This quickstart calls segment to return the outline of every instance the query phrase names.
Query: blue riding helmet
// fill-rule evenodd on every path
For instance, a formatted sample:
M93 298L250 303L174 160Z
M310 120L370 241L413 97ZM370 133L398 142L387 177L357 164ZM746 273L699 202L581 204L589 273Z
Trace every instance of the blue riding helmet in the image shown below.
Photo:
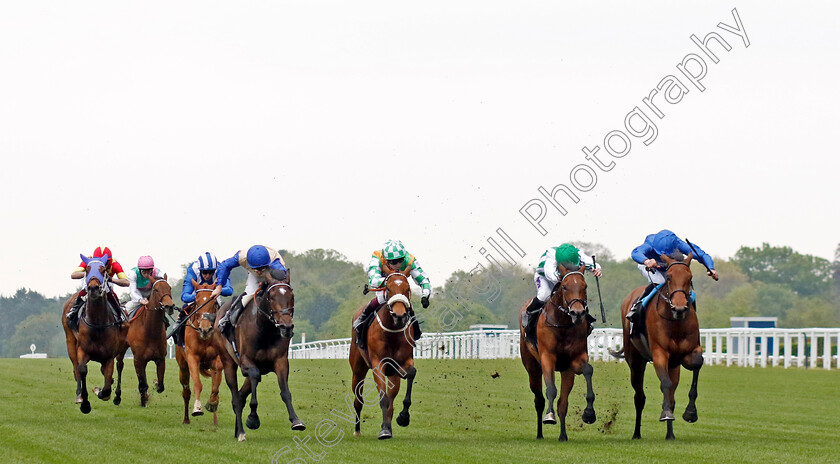
M199 271L215 271L218 266L218 262L216 258L211 252L206 252L198 257Z
M271 262L270 256L268 250L264 246L258 245L254 245L248 250L247 255L247 265L253 269L269 266Z
M677 249L677 243L679 240L675 234L669 230L665 229L656 234L652 244L655 253L669 255Z

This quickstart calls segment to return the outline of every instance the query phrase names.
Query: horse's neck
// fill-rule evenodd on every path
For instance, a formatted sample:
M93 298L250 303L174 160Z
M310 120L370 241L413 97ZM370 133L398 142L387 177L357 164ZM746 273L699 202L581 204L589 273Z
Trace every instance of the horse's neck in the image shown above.
M93 323L100 324L114 321L108 304L107 293L98 299L93 299L89 297L86 304L85 315L86 320Z

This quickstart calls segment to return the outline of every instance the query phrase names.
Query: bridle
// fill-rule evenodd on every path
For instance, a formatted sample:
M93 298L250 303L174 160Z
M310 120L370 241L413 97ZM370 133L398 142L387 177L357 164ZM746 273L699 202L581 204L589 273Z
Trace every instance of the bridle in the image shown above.
M403 294L395 294L387 299L386 304L393 321L398 317L394 312L392 308L392 305L397 302L403 303L407 311L411 308L410 297ZM400 333L405 331L409 327L410 327L416 318L415 316L408 317L401 328L393 329L385 327L382 321L378 311L376 313L376 319L381 328L388 333ZM381 289L385 291L386 297L388 296L388 290L386 286L387 281L393 276L398 275L404 278L408 277L399 272L391 272L384 280L381 287L373 290Z
M683 293L685 296L687 301L690 301L690 294L681 288L671 291L670 291L670 277L667 273L670 268L675 265L684 265L689 268L690 273L690 268L689 264L681 261L676 261L671 263L666 267L666 279L664 288L666 288L667 295L660 289L658 293L660 297L667 303L673 311L681 311L680 309L676 308L672 301L673 297L678 293Z
M282 315L292 315L294 310L293 306L288 308L274 309L266 309L265 307L270 299L270 291L276 287L285 287L292 291L292 287L288 284L283 282L279 282L273 284L266 289L263 293L265 297L260 299L259 303L257 305L258 312L267 317L272 324L277 328L281 328L281 325L274 316L275 313L279 313Z
M174 308L174 304L170 306L168 305L162 305L161 303L164 297L169 296L171 300L171 287L169 293L165 293L161 292L162 294L158 301L158 305L155 307L149 307L146 304L148 310L160 311L164 311L169 309ZM152 285L151 292L154 293L156 285L161 282L165 282L164 278L155 281Z
M194 316L198 315L200 310L209 303L213 302L215 307L212 311L209 311L201 315L205 319L209 320L209 314L216 314L219 308L218 303L216 298L209 298L199 306L193 310L193 311L186 315L187 319L187 325L191 328L195 330L200 332L202 330L194 325ZM214 289L203 288L205 289L197 289L196 292L212 292Z
M583 279L584 275L581 271L573 271L564 275L554 288L549 299L561 312L571 318L571 306L576 302L582 305L585 313L588 313L588 304L584 299L578 298L567 300L562 285L563 281L570 276L575 275L580 275ZM575 325L572 323L566 325L552 324L546 320L546 325L554 327L565 328ZM558 304L553 302L554 296L559 290L561 298L560 304Z

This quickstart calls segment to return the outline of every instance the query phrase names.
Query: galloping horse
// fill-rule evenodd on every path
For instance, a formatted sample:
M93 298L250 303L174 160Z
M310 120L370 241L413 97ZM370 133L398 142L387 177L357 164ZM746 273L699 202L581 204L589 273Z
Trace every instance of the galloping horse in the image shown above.
M276 374L281 392L281 397L286 405L292 430L300 431L306 428L294 410L288 383L289 368L288 355L290 342L293 335L294 295L290 282L290 276L288 269L283 279L276 281L272 275L268 281L261 284L260 289L254 297L242 311L235 327L235 340L239 355L238 363L245 378L241 389L237 389L236 360L229 355L220 353L224 369L226 382L231 391L233 408L235 415L235 436L240 442L246 439L241 417L245 401L250 393L251 397L250 403L251 412L246 421L247 428L258 429L261 423L257 413L257 399L256 390L262 376L272 372ZM231 307L229 302L223 305L222 310L226 311Z
M366 350L358 349L355 331L352 331L349 360L353 372L352 385L355 399L354 406L356 415L354 435L360 436L360 416L363 405L361 400L363 385L368 370L373 369L375 382L380 396L379 403L383 418L378 439L388 439L392 437L392 420L394 408L394 400L400 390L400 378L407 379L407 389L403 404L403 408L396 421L398 425L405 427L409 425L412 387L416 372L414 365L413 352L414 345L408 332L415 322L408 312L410 305L410 286L407 278L407 272L393 272L386 277L382 287L369 290L385 291L386 303L380 306L375 315L375 321L367 331ZM354 320L359 317L363 310L364 305L354 313Z
M78 332L71 330L67 324L66 316L79 294L74 294L65 303L62 315L62 324L65 331L68 353L74 369L74 376L77 382L76 403L80 405L80 409L85 415L91 411L91 405L88 399L86 377L88 372L87 363L91 361L99 362L104 379L103 389L94 389L96 396L106 402L110 398L115 359L118 377L115 393L114 404L118 405L121 401L121 375L123 367L123 356L126 350L126 339L127 327L120 327L120 321L116 320L108 304L108 295L109 289L105 275L105 265L110 257L106 255L100 258L91 258L81 255L82 260L86 264L85 277L87 296L85 307L80 310Z
M557 407L561 425L560 441L568 441L565 423L568 406L568 396L573 387L575 375L583 374L587 384L586 400L587 404L581 419L588 424L594 423L596 417L593 404L595 398L592 387L593 367L588 363L587 340L591 325L587 320L588 311L584 265L577 269L567 269L561 265L561 278L554 288L537 322L537 346L526 340L525 330L521 325L521 317L528 305L527 302L520 311L520 349L522 362L528 373L537 416L537 439L543 439L542 424L557 424L553 403L557 393L555 382L555 371L561 372L561 389ZM541 417L546 403L541 391L541 379L545 382L548 409L544 417Z
M634 399L636 412L636 419L633 439L641 439L640 422L646 399L643 386L645 369L648 362L652 361L664 396L660 421L667 422L666 440L674 440L673 426L675 401L674 394L679 382L680 365L693 372L688 404L682 418L689 423L697 422L696 398L699 371L703 364L702 349L700 344L699 327L696 310L690 310L689 294L691 290L692 274L689 266L692 258L690 253L683 261L681 255L677 257L661 256L667 265L665 283L649 303L644 318L648 337L630 337L629 322L625 316L636 299L642 295L645 287L639 287L630 293L621 305L624 344L623 353L631 372L631 383L635 391ZM612 354L621 356L620 352Z
M219 306L216 298L209 298L216 284L200 284L193 279L192 284L196 290L195 309L186 315L187 319L186 326L192 330L186 331L184 337L185 348L176 345L176 357L180 370L179 378L182 386L182 394L184 401L184 424L189 424L189 402L191 395L189 383L192 378L196 398L192 415L197 416L203 415L200 398L202 391L201 375L212 377L212 388L209 400L205 405L207 411L212 412L214 425L218 424L216 411L219 403L219 389L222 377L222 362L219 355L225 355L220 334L212 329Z
M165 311L171 314L175 307L171 295L171 288L166 279L158 279L152 278L152 288L147 304L139 307L129 323L127 341L133 353L135 370L137 374L141 406L145 407L149 399L146 372L147 365L151 360L156 364L157 376L157 392L161 394L164 390L164 383L165 361L167 353L165 330L163 319Z

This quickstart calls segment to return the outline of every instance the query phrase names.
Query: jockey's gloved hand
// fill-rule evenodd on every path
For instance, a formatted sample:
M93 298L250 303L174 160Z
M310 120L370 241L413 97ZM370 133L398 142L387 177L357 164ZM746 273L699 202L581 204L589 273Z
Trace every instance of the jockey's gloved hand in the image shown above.
M423 296L421 299L421 304L424 309L429 307L429 297L427 296Z

